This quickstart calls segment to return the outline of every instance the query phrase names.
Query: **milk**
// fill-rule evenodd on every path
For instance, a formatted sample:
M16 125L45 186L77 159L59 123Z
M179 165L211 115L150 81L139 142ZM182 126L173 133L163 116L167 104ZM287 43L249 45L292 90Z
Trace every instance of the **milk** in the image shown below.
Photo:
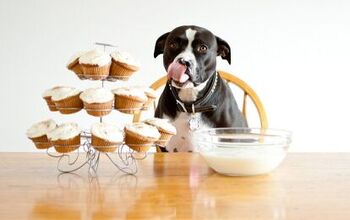
M260 146L255 147L249 146L248 149L244 149L244 147L235 149L231 148L216 148L215 151L201 152L201 154L205 159L210 167L219 173L227 175L236 176L242 176L257 175L266 173L270 172L279 165L284 158L286 153L282 146L264 147Z

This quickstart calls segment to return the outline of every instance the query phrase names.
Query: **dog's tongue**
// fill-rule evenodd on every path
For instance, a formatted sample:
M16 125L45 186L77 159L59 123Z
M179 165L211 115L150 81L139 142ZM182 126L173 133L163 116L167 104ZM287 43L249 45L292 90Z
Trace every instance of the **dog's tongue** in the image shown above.
M169 66L167 71L168 77L169 78L170 78L181 83L182 83L186 82L189 78L190 77L186 74L185 73L187 68L186 66L181 64L178 62L172 62Z

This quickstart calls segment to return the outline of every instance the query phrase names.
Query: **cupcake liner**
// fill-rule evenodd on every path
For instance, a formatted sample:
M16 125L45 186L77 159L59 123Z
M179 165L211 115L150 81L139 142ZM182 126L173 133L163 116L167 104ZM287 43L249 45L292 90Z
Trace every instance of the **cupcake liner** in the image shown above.
M80 146L80 134L72 138L65 140L60 140L60 139L55 141L51 141L51 142L54 146L56 151L59 153L68 153L73 151L79 148Z
M152 96L147 95L148 100L143 104L142 109L145 110L149 109L155 100L156 98Z
M48 106L50 111L58 111L58 110L54 102L52 101L51 96L47 96L49 97L43 97L46 102Z
M112 111L113 105L113 100L110 101L105 103L88 103L84 102L84 108L87 112L90 115L94 116L99 117L107 115Z
M171 137L175 135L167 132L162 131L164 130L158 129L158 131L159 131L161 135L159 139L159 140L156 141L155 144L158 145L165 147L171 138Z
M121 80L128 80L130 76L136 72L139 68L135 66L125 64L118 61L115 61L113 58L110 70L110 76L111 78L115 78Z
M117 148L121 143L110 142L110 141L100 138L92 134L91 144L93 148L101 152L112 152L116 151Z
M125 96L123 96L115 94L115 109L116 109L121 112L128 114L134 114L134 112L139 111L141 110L144 103L144 102L137 98Z
M79 63L78 58L75 60L67 66L68 69L72 71L81 79L86 79L83 74L83 70L81 65Z
M80 111L83 107L83 103L79 97L80 93L74 96L71 96L62 100L56 101L54 101L55 104L60 113L65 114L71 114Z
M35 145L37 149L46 149L52 147L52 143L48 140L47 135L41 135L43 136L32 138L28 138L32 140Z
M146 137L141 136L130 131L126 129L124 129L125 131L125 143L132 149L139 152L145 152L149 150L157 139Z
M102 66L93 65L85 64L81 64L83 71L84 77L88 79L95 80L99 80L107 78L109 74L111 64L109 62L109 64Z

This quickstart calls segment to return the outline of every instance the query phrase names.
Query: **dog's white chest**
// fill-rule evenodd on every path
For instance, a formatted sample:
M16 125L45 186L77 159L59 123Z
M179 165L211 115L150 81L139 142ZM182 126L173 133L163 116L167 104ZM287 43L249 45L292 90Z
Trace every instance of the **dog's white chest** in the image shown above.
M192 139L192 130L194 128L198 126L198 127L203 128L209 128L210 126L203 121L201 115L201 113L197 113L193 115L189 113L179 113L178 117L174 118L176 119L170 122L175 126L177 130L177 134L171 138L169 142L166 147L167 151L172 152L182 152L193 151L195 150Z

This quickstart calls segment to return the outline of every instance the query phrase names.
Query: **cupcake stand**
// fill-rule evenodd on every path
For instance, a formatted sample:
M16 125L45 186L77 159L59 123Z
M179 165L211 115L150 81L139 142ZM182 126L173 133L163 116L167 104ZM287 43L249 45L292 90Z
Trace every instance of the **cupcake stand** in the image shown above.
M96 176L99 164L99 160L104 156L109 159L111 163L115 166L115 168L127 174L133 174L137 173L137 160L141 160L147 157L147 152L139 152L135 151L123 142L124 143L120 143L115 152L105 152L99 151L92 147L91 142L91 133L87 131L82 131L80 135L81 139L80 144L75 151L68 153L59 153L57 152L53 153L48 150L52 148L47 148L46 151L48 156L58 159L57 165L57 169L59 172L66 173L74 172L83 168L87 167L89 175ZM101 84L101 87L104 87L104 81L115 81L120 80L120 76L118 76L118 79L109 76L106 78L100 80ZM119 109L131 113L139 111L148 110L145 108L141 108L137 109ZM100 43L94 43L97 45L103 47L105 52L107 47L116 47L110 44ZM84 74L85 80L95 80L87 74ZM94 109L84 109L91 111L101 111L101 109L96 110ZM101 123L103 120L103 116L98 117ZM78 109L67 108L66 111L72 110L76 110ZM137 147L140 147L139 143Z

